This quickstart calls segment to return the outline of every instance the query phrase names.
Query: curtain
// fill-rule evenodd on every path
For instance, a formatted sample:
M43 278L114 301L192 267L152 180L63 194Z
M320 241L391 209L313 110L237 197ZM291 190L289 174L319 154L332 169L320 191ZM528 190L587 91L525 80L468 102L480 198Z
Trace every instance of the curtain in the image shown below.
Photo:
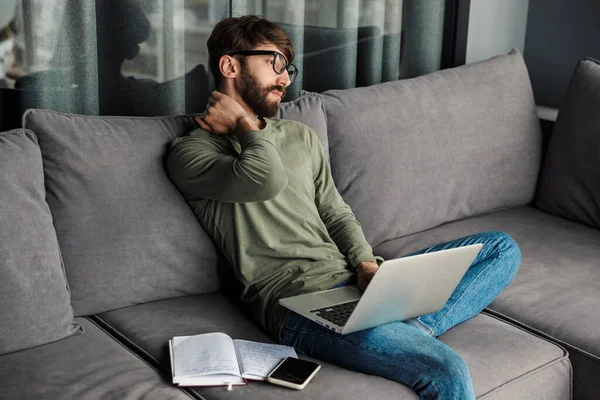
M445 6L446 0L314 0L232 0L232 16L238 16L251 13L263 15L282 26L291 37L297 54L294 62L300 70L294 89L289 91L289 97L294 98L302 90L319 92L329 89L343 89L371 85L387 81L416 76L440 69Z
M15 109L7 104L19 103L21 113L28 108L44 108L73 113L97 115L166 115L199 112L204 109L210 84L206 66L207 55L204 49L207 37L215 23L227 15L213 15L214 21L206 19L206 1L162 0L19 0L11 24L11 30L14 37L14 64L8 67L6 75L12 82L12 90L3 90L1 100L3 117L13 117Z
M329 89L341 89L369 85L399 78L400 44L402 0L296 0L292 1L260 0L233 0L232 5L232 15L237 16L252 13L260 14L281 25L291 37L296 53L295 63L300 70L295 85L288 93L291 98L297 96L300 90L320 92Z
M299 69L299 75L285 100L296 98L302 90L317 92L371 85L387 81L416 76L440 69L445 0L268 0L13 0L7 2L2 17L4 31L11 36L12 54L0 69L6 76L0 76L6 82L0 90L0 130L17 124L23 111L28 108L44 108L73 113L97 115L166 115L202 112L214 84L208 66L206 42L215 24L226 17L250 14L261 15L279 24L291 37L297 55L294 63Z

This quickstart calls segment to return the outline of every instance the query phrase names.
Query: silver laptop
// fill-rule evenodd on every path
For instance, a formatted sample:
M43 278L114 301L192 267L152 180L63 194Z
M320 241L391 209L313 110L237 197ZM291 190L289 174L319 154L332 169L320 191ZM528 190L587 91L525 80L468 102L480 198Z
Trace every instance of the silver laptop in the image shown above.
M443 307L482 247L482 243L467 246L385 261L381 266L363 293L354 285L281 299L280 304L287 308L336 332L346 334L396 321L400 321L438 311Z

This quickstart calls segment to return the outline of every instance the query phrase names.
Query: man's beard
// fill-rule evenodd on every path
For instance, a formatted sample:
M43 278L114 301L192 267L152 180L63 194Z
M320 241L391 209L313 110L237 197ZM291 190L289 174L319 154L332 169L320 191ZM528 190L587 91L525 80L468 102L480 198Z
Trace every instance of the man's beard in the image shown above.
M268 97L269 93L275 90L282 93L282 98L285 96L286 90L284 86L278 85L271 85L266 87L262 87L254 75L246 72L244 67L240 70L241 86L241 96L244 101L258 116L270 118L276 115L279 107L280 101L269 102Z

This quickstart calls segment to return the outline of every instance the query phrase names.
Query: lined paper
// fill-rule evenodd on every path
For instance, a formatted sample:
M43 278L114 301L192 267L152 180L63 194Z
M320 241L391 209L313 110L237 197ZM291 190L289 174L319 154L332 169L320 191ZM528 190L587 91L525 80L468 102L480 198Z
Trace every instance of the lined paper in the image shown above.
M297 358L297 355L293 347L281 345L255 342L237 339L233 341L238 354L238 359L242 376L253 379L266 379L267 375L286 357L292 357Z
M173 338L173 357L175 361L174 370L174 375L178 377L183 377L197 375L220 374L227 374L240 375L240 372L234 347L231 339L228 335L221 333L210 333L201 335L182 337L177 337Z

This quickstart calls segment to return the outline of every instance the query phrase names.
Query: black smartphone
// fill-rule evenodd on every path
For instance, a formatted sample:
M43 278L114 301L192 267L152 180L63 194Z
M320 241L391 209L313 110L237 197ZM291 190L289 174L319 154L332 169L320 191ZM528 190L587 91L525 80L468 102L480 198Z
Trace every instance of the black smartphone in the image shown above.
M315 362L300 359L291 357L287 357L275 367L267 377L267 381L275 384L299 390L304 388L316 374L320 370L321 365Z

